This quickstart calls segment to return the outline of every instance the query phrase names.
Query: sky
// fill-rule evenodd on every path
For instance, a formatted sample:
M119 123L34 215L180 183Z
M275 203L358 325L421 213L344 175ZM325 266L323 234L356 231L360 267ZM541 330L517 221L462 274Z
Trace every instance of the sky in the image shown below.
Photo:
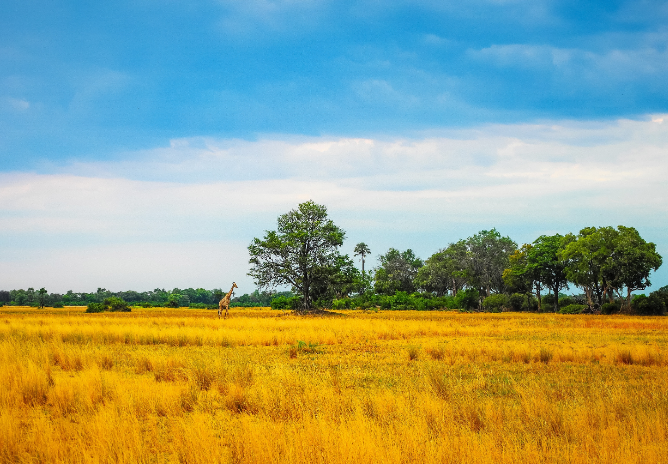
M342 252L352 255L355 244L364 241L372 250L367 269L389 248L412 249L423 259L456 241L492 227L522 245L544 234L577 232L587 226L632 226L668 260L668 4L664 1L547 1L543 0L401 1L218 0L185 2L144 0L101 2L6 0L0 3L0 289L47 287L50 292L169 288L226 288L236 281L241 295L255 290L249 271L247 245L276 227L276 218L309 199L327 206L330 218L347 233ZM652 290L668 284L668 262L651 276Z

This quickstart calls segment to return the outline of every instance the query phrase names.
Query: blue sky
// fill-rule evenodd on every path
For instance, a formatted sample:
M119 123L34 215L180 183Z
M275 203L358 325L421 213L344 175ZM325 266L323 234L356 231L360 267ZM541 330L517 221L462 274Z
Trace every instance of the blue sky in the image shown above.
M348 232L347 253L361 240L371 244L374 255L392 247L415 249L423 259L454 240L494 227L522 244L544 233L570 233L590 225L633 225L668 258L668 197L665 182L668 167L668 3L656 1L597 2L509 1L201 1L66 2L5 0L0 6L0 262L4 287L46 287L54 291L198 286L225 287L231 279L244 284L241 293L255 288L247 275L246 245L265 230L275 228L275 218L309 197L328 206L332 217ZM652 280L660 286L668 284L668 272L662 268Z

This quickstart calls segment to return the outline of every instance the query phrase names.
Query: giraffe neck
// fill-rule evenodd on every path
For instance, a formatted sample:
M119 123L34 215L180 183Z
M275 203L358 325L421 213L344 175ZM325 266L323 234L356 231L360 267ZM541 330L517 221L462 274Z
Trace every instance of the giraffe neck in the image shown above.
M226 297L230 298L233 292L234 288L233 286L227 294Z

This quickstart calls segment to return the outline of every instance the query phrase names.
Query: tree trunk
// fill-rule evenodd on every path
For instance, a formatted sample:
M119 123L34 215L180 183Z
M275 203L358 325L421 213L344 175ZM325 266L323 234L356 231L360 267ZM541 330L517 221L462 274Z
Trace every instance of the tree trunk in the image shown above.
M553 289L555 298L553 308L553 309L556 314L559 310L558 299L558 286L555 286Z
M540 289L541 289L540 283L536 282L536 294L538 302L538 312L542 312L541 297Z

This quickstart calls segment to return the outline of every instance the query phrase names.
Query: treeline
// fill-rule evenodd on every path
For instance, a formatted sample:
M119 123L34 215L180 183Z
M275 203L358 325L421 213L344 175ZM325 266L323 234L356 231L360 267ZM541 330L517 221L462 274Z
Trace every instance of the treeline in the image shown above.
M175 289L171 290L159 289L144 292L130 291L113 292L99 287L95 293L76 293L71 290L64 294L50 293L44 288L37 290L33 288L9 291L0 290L0 305L44 307L87 306L93 305L95 312L106 305L109 306L109 301L122 301L132 306L149 307L185 307L217 309L219 300L227 293L220 289L207 290L202 288ZM251 293L232 298L230 306L235 307L265 307L270 306L272 299L278 295L292 297L292 292L255 291Z
M649 274L661 266L662 261L654 243L646 242L633 227L588 227L576 234L541 236L531 243L519 247L511 238L501 236L495 229L480 232L466 239L451 244L435 253L424 262L409 249L403 252L392 248L379 258L379 265L367 276L359 274L356 285L359 290L372 283L373 290L332 299L332 308L430 309L441 308L488 311L549 311L567 313L591 312L596 313L634 312L640 314L665 314L668 304L668 285L647 295L632 295L634 291L642 290L650 285ZM561 291L573 288L581 291L576 295L566 295Z

